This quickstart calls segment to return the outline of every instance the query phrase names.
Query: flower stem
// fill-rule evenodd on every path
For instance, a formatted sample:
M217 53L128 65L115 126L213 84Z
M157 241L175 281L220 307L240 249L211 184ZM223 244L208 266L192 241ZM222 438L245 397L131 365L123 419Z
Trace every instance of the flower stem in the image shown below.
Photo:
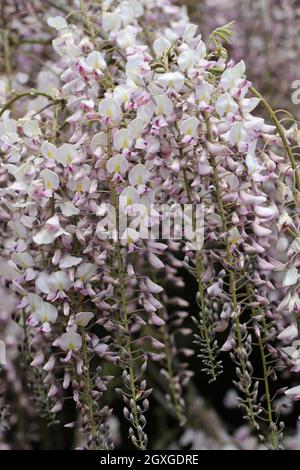
M273 449L277 449L277 439L276 434L273 430L273 414L272 405L269 386L268 375L267 364L266 359L263 342L261 336L259 336L258 339L259 348L262 361L264 383L266 396L267 410L269 423L270 427L271 437L271 445Z
M296 189L300 192L300 176L298 172L297 164L291 147L285 134L285 130L278 119L272 107L259 91L255 88L251 86L250 90L253 94L261 100L261 103L272 120L279 134L288 157L292 168L294 172L295 184Z
M123 325L125 328L126 334L125 341L126 347L126 351L128 355L127 366L129 371L131 396L133 400L133 409L134 421L138 437L138 448L141 450L145 450L145 446L144 441L140 432L139 417L137 407L137 393L135 383L134 367L132 353L130 333L129 322L127 310L126 293L122 266L123 266L121 251L119 242L117 242L116 246L118 269L118 274L120 287L121 299L121 305Z
M146 450L145 442L139 420L137 391L135 381L134 363L132 351L131 338L127 308L126 291L123 267L123 262L119 237L119 209L118 198L113 181L111 184L111 200L116 212L116 239L114 243L117 263L117 270L121 308L122 323L125 330L125 340L126 357L124 354L121 362L129 374L130 383L129 385L132 402L132 409L134 424L137 434L137 438L136 445L139 450ZM111 141L111 132L109 128L107 133L108 149L108 155L112 156Z
M90 370L88 353L85 332L83 327L82 329L81 335L82 337L82 353L84 369L84 382L83 399L88 411L89 424L92 441L91 446L91 450L99 450L99 436L96 423L94 417L94 409L92 395L92 385L90 375ZM104 448L107 449L107 447Z
M272 403L270 393L270 389L269 385L268 376L267 364L264 346L263 341L260 335L257 338L261 359L263 371L263 377L265 392L267 406L267 410L269 425L271 433L271 445L273 449L277 449L277 438L276 434L273 429L274 424L273 421L273 416ZM246 289L247 291L247 296L252 297L252 288L248 285ZM251 314L253 318L256 314L255 309L251 306ZM264 329L266 329L265 320L264 322Z
M201 311L201 317L203 325L203 331L201 328L201 332L203 335L207 350L210 365L211 381L216 381L217 375L215 358L211 344L208 321L206 313L205 296L205 291L203 283L202 278L204 271L203 258L201 253L197 248L196 253L196 264L197 280L200 303ZM189 183L189 181L186 169L184 167L183 172L185 187L189 204L192 206L193 202L192 192ZM194 212L192 209L192 228L194 233L196 233L197 226L196 221L196 217Z

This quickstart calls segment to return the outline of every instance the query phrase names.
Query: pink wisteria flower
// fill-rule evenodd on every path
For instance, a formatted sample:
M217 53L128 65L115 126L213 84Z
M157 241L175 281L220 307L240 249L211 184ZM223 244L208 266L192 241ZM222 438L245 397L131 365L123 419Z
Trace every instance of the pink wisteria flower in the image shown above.
M11 20L9 45L21 44L13 61L5 52L8 66L0 82L0 146L1 288L9 297L2 310L5 333L15 351L5 366L5 399L25 393L18 406L25 411L32 395L47 424L60 420L67 427L83 431L79 447L106 450L114 448L113 423L121 402L131 444L140 451L150 447L146 417L157 401L165 419L177 423L179 446L194 442L202 425L193 421L204 406L192 379L216 383L230 359L234 366L235 400L248 424L233 439L237 446L246 438L271 449L283 448L284 405L300 398L299 386L283 388L275 382L298 371L297 341L299 330L300 176L295 149L299 144L299 129L295 121L286 129L264 97L246 77L246 60L232 61L224 48L234 33L230 24L211 32L208 45L184 11L169 0L119 0L96 3L87 1L62 3L55 1L37 2L36 9L24 0L22 4L32 26L15 13L15 2L6 1L4 11ZM75 423L65 423L65 401L71 401ZM161 445L171 446L174 435L166 436ZM257 112L262 105L268 116L265 120ZM34 420L35 411L28 407L29 418ZM14 382L21 363L22 377ZM20 84L20 72L27 74ZM34 22L36 13L42 22Z

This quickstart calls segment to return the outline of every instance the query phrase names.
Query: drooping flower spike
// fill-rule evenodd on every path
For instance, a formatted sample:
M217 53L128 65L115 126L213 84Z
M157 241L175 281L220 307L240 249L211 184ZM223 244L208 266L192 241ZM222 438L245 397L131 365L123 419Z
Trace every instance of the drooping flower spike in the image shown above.
M142 450L148 446L146 418L154 383L154 394L183 428L188 420L185 388L193 391L192 373L206 372L202 380L216 381L223 370L222 358L227 352L235 365L237 400L247 420L269 449L281 447L283 426L273 400L276 393L283 397L283 390L272 393L272 382L279 370L298 372L295 342L298 336L299 296L299 173L293 149L299 135L296 124L286 130L258 91L247 81L245 61L229 61L223 44L232 36L231 25L220 28L211 35L214 50L206 43L182 10L167 0L140 1L130 0L93 4L82 1L80 15L63 16L70 8L50 0L54 15L47 17L47 39L51 38L54 52L48 52L48 39L42 52L49 59L21 86L16 73L1 82L4 98L0 112L1 183L1 218L4 222L0 272L13 297L17 313L10 321L21 329L22 356L45 418L53 422L53 415L62 412L65 399L71 398L79 414L88 449L112 449L113 443L108 425L112 418L112 402L106 393L108 387L123 400L123 411L133 446ZM193 315L189 313L189 302L169 292L171 286L184 290L183 267L195 280L196 300ZM269 114L270 125L255 113L260 102ZM200 366L192 372L186 359L196 352ZM286 397L299 398L297 386L286 391ZM254 372L253 355L259 355L259 370ZM20 51L20 68L28 66ZM117 385L112 383L111 369L117 378ZM15 368L15 358L11 359L10 368Z

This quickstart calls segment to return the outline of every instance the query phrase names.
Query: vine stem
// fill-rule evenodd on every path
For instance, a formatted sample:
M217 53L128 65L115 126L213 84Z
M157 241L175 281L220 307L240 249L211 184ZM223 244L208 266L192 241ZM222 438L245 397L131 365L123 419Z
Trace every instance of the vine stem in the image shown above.
M28 91L20 93L15 96L8 101L1 110L0 113L0 117L3 115L6 110L10 109L13 104L20 99L24 97L30 96L31 97L42 96L47 98L55 103L63 101L64 100L54 98L50 95L46 93L36 90L33 89Z
M261 103L273 122L279 134L288 157L291 165L294 172L295 184L296 189L300 192L300 176L298 172L297 164L292 150L285 134L285 130L278 119L275 112L271 106L261 93L257 89L252 86L250 90L256 97L260 99Z

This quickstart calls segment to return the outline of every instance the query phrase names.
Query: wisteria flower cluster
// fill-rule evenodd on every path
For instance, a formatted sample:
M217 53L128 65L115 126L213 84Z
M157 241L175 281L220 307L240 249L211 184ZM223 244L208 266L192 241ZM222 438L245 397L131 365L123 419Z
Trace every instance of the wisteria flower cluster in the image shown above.
M200 2L195 2L189 0L185 2L191 14L192 19L200 24L202 34L206 37L215 28L234 20L236 24L236 33L235 38L230 47L231 57L238 61L246 56L248 75L264 93L276 108L289 109L299 120L298 91L296 98L297 102L293 102L293 95L295 88L299 88L298 82L300 77L299 62L299 49L300 15L299 2L295 0L207 0Z
M24 1L4 3L5 32L3 42L4 65L0 83L0 118L1 316L1 337L6 344L6 362L2 365L0 397L1 414L0 445L6 449L13 434L17 446L35 447L38 425L49 435L49 426L58 426L62 434L74 429L77 447L92 449L111 449L123 442L118 430L121 409L131 445L142 451L150 445L147 418L156 402L176 424L176 435L163 436L161 446L206 446L218 446L283 448L284 416L300 396L299 374L300 354L299 350L300 180L295 149L299 145L300 133L295 121L285 129L266 99L247 79L245 61L233 62L224 48L233 35L231 24L214 30L205 45L196 25L190 23L185 11L168 0L106 0L99 2ZM240 408L247 423L232 440L218 433L215 444L199 430L211 419L194 382L218 382L231 360L235 373L227 403ZM178 236L178 217L186 205L192 210L183 213L182 221L192 229L189 237ZM186 292L195 290L195 303L191 310ZM263 106L269 121L258 116L258 106ZM22 427L20 416L28 416L29 429ZM276 384L288 377L288 388ZM196 211L200 206L202 215L200 227Z

